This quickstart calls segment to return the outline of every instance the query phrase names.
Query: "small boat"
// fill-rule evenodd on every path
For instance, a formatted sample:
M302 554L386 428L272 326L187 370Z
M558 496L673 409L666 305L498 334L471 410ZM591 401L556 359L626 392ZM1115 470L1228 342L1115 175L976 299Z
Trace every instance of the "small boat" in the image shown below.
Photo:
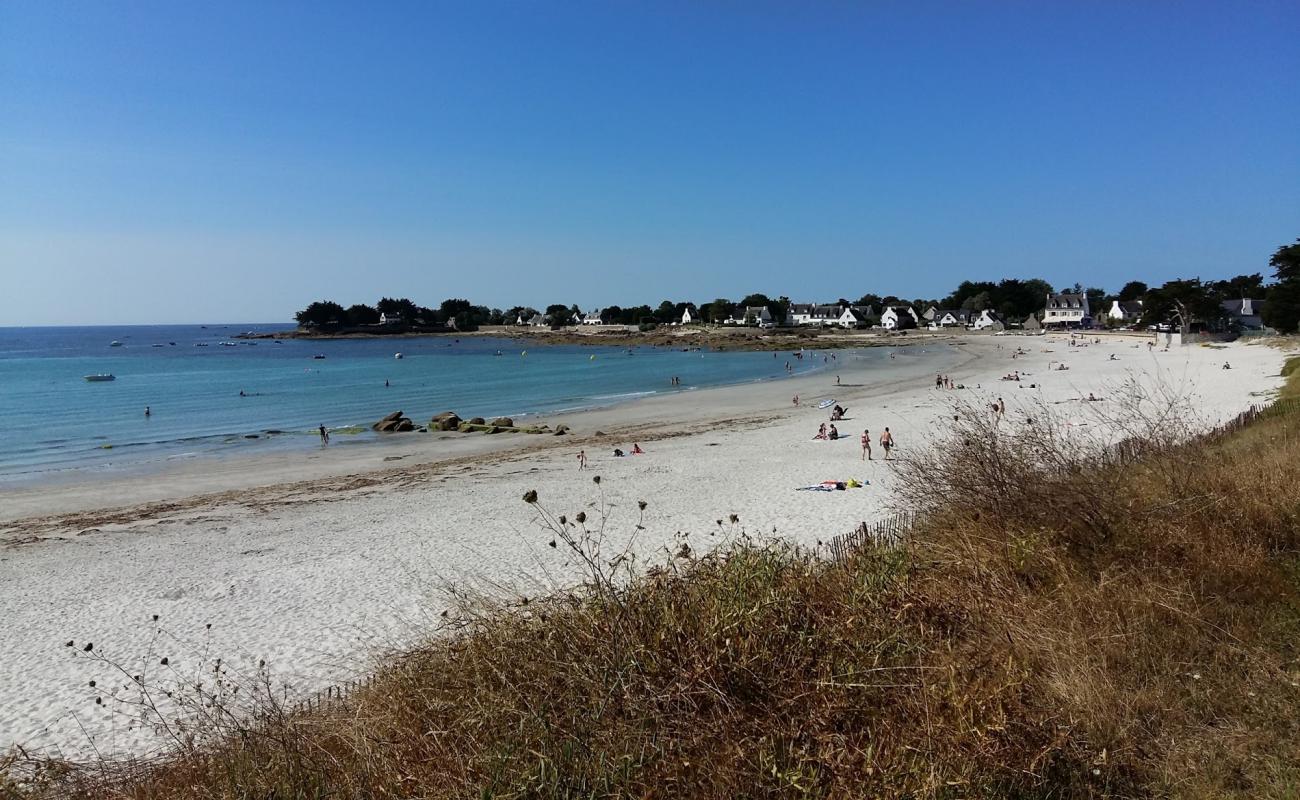
M399 352L394 355L395 360L396 359L401 359L404 357L402 353Z
M313 356L313 359L319 360L324 359L327 357L323 354L317 354Z
M206 347L210 345L207 343L200 342L193 345L196 347Z
M109 346L112 347L119 347L123 346L123 343L117 340L112 340Z
M156 348L161 348L165 345L158 343L154 344L152 344L151 347Z
M223 341L218 344L227 347L237 347L239 343L232 341Z
M100 374L84 375L84 379L89 382L94 382L115 381L115 375L102 373Z

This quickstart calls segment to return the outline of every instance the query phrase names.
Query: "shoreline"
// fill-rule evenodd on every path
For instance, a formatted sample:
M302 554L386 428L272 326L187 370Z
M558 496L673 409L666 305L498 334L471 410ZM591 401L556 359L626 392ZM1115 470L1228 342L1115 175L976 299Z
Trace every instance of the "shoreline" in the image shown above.
M1241 344L1151 352L1136 337L1078 349L1051 335L1032 338L1006 337L953 349L947 373L967 391L937 391L933 360L903 357L886 381L865 365L840 365L841 386L831 373L664 396L585 413L573 437L466 437L456 449L426 434L431 450L400 446L370 456L227 465L221 472L178 470L152 480L31 499L38 514L0 525L0 604L13 612L0 633L0 727L7 739L76 756L86 752L84 725L102 753L145 753L158 742L94 706L85 682L101 676L63 648L65 641L94 641L96 652L133 666L154 651L151 615L158 614L172 662L193 670L212 654L251 672L261 660L292 696L367 672L372 663L426 635L445 607L446 590L528 596L560 590L572 580L571 570L521 496L532 489L551 513L608 512L610 547L629 545L647 562L662 560L686 542L698 553L732 536L774 537L811 548L895 509L892 468L877 447L872 461L861 460L857 434L890 426L899 446L894 456L907 459L963 403L976 410L1003 396L1012 425L1050 405L1060 422L1106 434L1105 405L1081 402L1089 392L1116 396L1125 380L1173 388L1200 409L1196 424L1213 425L1276 393L1285 351L1264 345ZM826 412L790 401L797 390L806 402L832 396L848 407L839 442L812 439ZM867 486L835 492L796 491L802 487L851 477ZM647 454L615 459L610 452L636 442ZM574 455L586 448L591 468L578 471ZM998 380L1013 369L1023 375L1021 384ZM1226 359L1232 361L1231 381L1219 370ZM1048 368L1067 361L1068 372ZM1013 360L1018 345L1030 352Z
M654 394L562 411L518 414L534 425L570 426L566 436L440 432L385 433L372 440L353 442L345 440L327 447L282 447L276 451L207 453L185 458L173 457L129 466L116 473L81 473L0 490L0 545L14 536L29 535L33 523L71 515L92 515L96 511L123 512L136 505L168 504L201 496L224 496L234 491L275 490L277 486L341 479L364 480L363 475L403 477L409 473L467 459L494 457L512 450L533 453L612 441L630 433L665 435L673 417L695 424L717 421L703 409L728 403L742 409L748 405L740 393L750 394L758 387L783 386L781 391L806 395L817 392L831 367L818 367L809 374L755 380ZM954 354L971 353L964 361L978 360L979 352L953 347Z
M919 328L896 332L837 328L781 327L768 329L746 326L660 326L648 331L640 331L633 327L610 325L606 326L570 326L560 329L520 326L482 326L472 331L436 330L408 331L348 330L335 333L295 330L236 335L236 339L279 339L312 341L432 338L465 338L484 337L551 345L680 347L767 352L804 348L841 349L910 345L988 337L992 333L935 331Z

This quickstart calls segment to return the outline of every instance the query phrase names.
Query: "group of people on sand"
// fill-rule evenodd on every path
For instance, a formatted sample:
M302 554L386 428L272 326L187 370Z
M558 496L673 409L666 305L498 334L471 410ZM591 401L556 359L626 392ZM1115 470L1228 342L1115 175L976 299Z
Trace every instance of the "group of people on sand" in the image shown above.
M936 380L935 389L953 389L955 386L950 376L940 374L936 374Z
M821 423L818 432L813 438L815 440L837 440L840 438L839 433L836 427L833 423L828 426L827 423Z
M880 436L879 443L884 452L885 460L890 460L890 453L894 446L893 436L888 427L886 427ZM861 460L872 460L872 443L869 429L864 429L860 439L862 454Z
M634 443L630 453L624 451L620 448L614 448L612 454L614 457L621 458L629 455L642 455L646 452L640 447L639 443ZM584 448L577 454L578 470L584 470L588 467L589 461Z

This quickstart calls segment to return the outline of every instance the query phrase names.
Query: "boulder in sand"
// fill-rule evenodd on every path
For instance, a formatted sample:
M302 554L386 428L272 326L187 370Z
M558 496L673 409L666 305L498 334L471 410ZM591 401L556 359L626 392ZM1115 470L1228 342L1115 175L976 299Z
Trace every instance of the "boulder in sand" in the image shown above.
M454 412L448 411L434 416L429 425L430 431L452 431L456 430L462 422L461 418Z
M496 427L513 428L514 424L512 418L506 417L499 417L491 420L488 424Z
M468 423L472 425L482 425L486 424L485 419L481 417L473 417L468 420Z
M405 417L401 411L398 411L388 415L372 425L372 429L378 432L402 432L413 431L416 427L410 419Z

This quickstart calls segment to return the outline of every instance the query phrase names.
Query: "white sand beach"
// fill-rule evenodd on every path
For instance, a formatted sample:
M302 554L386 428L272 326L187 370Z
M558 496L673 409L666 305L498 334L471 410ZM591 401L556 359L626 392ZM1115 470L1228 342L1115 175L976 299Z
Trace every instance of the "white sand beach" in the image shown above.
M836 373L672 395L566 417L574 436L553 437L404 434L380 446L183 464L165 473L0 493L0 750L15 742L72 756L140 750L158 742L94 700L115 680L108 670L75 657L83 642L128 667L166 654L171 672L187 675L217 656L248 670L264 659L274 679L305 693L365 670L375 656L428 630L448 604L442 591L450 585L529 595L571 580L562 556L520 497L535 488L545 508L570 515L602 500L610 506L610 539L621 542L640 520L636 501L647 501L638 550L653 559L686 541L697 551L722 540L718 522L736 514L745 533L816 545L891 510L891 469L877 442L886 425L896 438L898 459L923 446L959 400L983 405L1004 397L1010 421L1021 409L1049 403L1068 425L1102 425L1086 395L1110 396L1126 380L1162 385L1190 397L1204 425L1213 425L1273 396L1285 353L1262 343L1148 349L1145 337L1110 335L1086 347L1070 347L1064 335L971 337L959 346L935 343L900 349L887 376L846 364ZM831 397L849 409L837 442L812 440L827 415L815 402ZM866 488L829 492L796 491L797 487L850 478L865 480ZM967 390L935 390L935 363ZM872 433L874 460L863 463L858 442L864 427ZM947 349L942 361L914 357L924 347ZM646 454L615 459L613 448L630 451L638 442ZM588 470L576 468L580 448L589 456ZM155 645L154 614L166 632ZM998 380L1017 369L1020 383Z

